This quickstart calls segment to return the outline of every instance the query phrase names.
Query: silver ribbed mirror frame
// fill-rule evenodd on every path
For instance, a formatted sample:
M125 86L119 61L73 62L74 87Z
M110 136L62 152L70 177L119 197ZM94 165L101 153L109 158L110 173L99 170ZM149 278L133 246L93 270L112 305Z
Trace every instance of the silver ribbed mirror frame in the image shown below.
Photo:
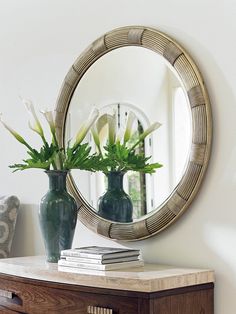
M186 90L189 101L192 117L192 141L190 154L186 169L179 183L166 201L160 207L141 219L132 223L118 223L106 220L97 215L93 208L88 204L78 190L71 175L68 180L68 187L72 195L76 198L79 208L78 216L82 223L95 232L103 236L116 240L132 241L147 238L161 231L167 227L180 217L189 206L198 191L208 164L210 153L212 133L212 123L210 102L208 96L201 74L193 61L183 48L177 43L166 35L152 28L140 26L130 26L117 29L107 33L92 43L78 58L70 69L65 78L57 100L56 111L56 122L57 130L61 145L64 145L65 124L67 112L69 107L71 98L76 87L86 71L97 59L115 49L127 46L140 46L151 50L162 56L166 59L169 63L177 72Z

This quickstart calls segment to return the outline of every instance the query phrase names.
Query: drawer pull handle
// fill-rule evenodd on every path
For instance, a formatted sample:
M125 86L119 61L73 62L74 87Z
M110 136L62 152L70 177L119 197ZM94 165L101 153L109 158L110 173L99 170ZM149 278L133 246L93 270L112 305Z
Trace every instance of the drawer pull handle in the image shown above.
M0 289L0 297L4 297L9 299L13 299L13 293L6 290L4 290Z
M88 314L113 314L113 310L111 309L98 307L96 306L88 306L87 311Z

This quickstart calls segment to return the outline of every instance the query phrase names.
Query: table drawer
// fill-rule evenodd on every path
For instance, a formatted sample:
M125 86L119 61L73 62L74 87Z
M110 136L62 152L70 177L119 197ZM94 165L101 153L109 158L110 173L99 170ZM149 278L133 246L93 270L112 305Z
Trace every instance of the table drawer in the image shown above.
M34 314L51 313L63 313L74 314L72 313L85 314L135 314L139 313L139 303L138 298L94 293L77 291L74 289L62 289L59 285L48 283L48 285L38 285L21 282L18 279L17 281L2 279L1 277L0 284L0 313L11 313L10 310L20 313ZM9 309L9 312L5 312L1 308Z

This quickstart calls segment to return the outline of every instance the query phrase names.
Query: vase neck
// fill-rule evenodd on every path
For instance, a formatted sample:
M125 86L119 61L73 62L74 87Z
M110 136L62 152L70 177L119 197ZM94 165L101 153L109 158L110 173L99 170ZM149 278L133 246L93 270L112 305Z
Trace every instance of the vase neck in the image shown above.
M123 179L124 173L122 172L118 172L118 171L116 172L111 172L107 174L108 182L108 190L115 190L113 189L119 190L123 190Z
M46 171L47 174L49 178L49 190L54 191L62 191L66 189L66 183L67 171L60 171L52 170L50 171Z

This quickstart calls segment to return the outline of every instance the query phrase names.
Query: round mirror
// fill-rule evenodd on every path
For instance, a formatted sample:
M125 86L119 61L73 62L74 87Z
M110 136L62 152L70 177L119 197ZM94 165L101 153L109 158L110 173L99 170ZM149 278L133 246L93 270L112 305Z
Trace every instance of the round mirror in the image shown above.
M152 156L152 162L159 161L164 167L152 174L130 171L126 172L123 183L125 191L131 197L133 206L132 220L134 221L155 210L167 199L179 182L184 172L190 151L191 139L191 116L190 107L187 96L176 71L168 65L167 61L153 51L140 47L130 46L116 49L103 56L92 65L83 76L76 88L71 99L65 123L65 144L75 134L78 128L86 118L94 105L99 109L100 115L107 114L111 115L115 112L117 125L115 127L118 133L123 131L127 118L131 111L137 116L133 127L137 133L141 133L157 120L161 123L161 128L142 141L140 145L146 157ZM105 193L107 184L106 176L101 172L91 173L74 169L71 173L75 184L80 192L95 211L99 213L98 208L99 198ZM106 141L109 130L103 130L104 143ZM91 146L94 146L94 142L87 138Z
M161 123L160 127L139 143L138 149L148 158L150 163L159 163L163 166L157 169L153 175L136 171L126 171L123 180L124 189L131 199L133 209L132 216L128 221L104 217L99 209L99 201L109 185L109 178L101 172L90 173L86 171L72 170L68 184L80 207L79 216L83 223L96 232L114 239L132 240L145 238L162 230L180 216L190 203L196 193L201 181L209 158L211 135L211 125L210 106L201 77L193 62L178 44L155 30L141 27L126 27L111 32L98 39L76 61L69 72L64 82L57 104L57 126L60 139L63 146L75 134L79 126L87 117L94 105L99 109L100 115L107 114L115 116L117 133L123 133L130 112L135 113L135 120L133 124L133 132L138 135L157 121ZM105 143L109 131L104 126L102 132ZM95 151L95 145L90 134L87 139Z

